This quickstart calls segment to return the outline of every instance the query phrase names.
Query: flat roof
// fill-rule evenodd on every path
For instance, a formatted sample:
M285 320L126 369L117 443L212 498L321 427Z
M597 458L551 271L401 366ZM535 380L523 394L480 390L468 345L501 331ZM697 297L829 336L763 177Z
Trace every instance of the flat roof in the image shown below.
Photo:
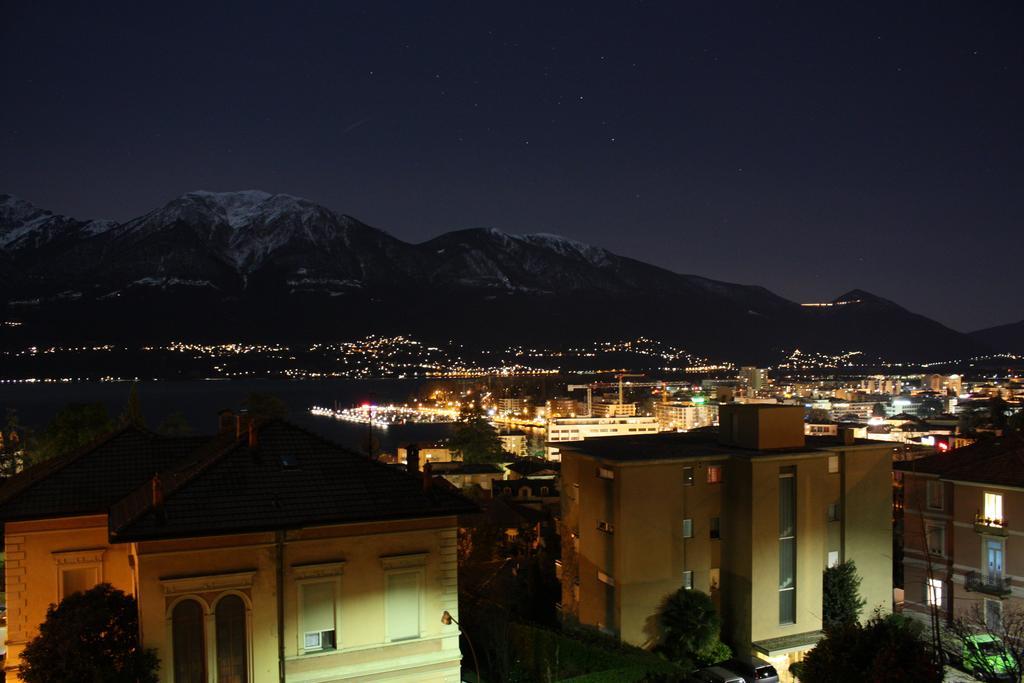
M586 456L624 462L681 459L714 456L736 456L745 457L811 453L842 447L849 448L840 436L807 436L803 447L762 450L719 444L717 430L702 430L687 432L662 432L656 434L600 437L576 441L555 442L560 450L569 450ZM891 443L865 439L855 439L853 446L873 445L877 447L892 447Z

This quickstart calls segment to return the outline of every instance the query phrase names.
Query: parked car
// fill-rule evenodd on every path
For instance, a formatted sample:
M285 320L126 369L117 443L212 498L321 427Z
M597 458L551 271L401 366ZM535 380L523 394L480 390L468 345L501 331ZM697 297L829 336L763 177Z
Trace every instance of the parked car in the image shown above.
M694 672L689 675L687 683L745 683L743 677L733 672L718 665L714 665Z
M737 657L715 665L737 673L744 679L745 683L779 683L779 677L775 668L770 663L755 657Z
M1002 680L1012 680L1014 667L1001 640L996 636L984 633L970 636L964 640L962 654L962 663L964 670L980 678L997 681Z

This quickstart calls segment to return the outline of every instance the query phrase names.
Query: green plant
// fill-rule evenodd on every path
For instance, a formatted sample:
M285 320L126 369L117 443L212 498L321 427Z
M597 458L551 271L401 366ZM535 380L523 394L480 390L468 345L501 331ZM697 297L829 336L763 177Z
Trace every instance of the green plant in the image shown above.
M861 578L858 574L854 561L850 560L824 570L823 579L823 627L827 630L840 625L854 623L859 619L859 615L865 604L859 593Z

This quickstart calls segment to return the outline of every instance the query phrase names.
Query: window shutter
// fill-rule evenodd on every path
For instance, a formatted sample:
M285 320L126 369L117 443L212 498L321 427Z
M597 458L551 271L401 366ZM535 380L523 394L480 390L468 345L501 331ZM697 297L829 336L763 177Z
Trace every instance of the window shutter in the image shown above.
M390 641L418 638L420 634L420 600L419 573L397 573L388 576L388 633Z
M304 633L319 631L331 631L335 629L335 599L333 582L305 583L302 587L303 601L302 626Z

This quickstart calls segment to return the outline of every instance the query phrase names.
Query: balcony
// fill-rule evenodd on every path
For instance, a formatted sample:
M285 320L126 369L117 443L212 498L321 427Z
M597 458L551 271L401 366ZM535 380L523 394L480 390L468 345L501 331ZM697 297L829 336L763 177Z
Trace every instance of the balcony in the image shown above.
M1005 519L997 519L989 518L979 513L975 515L974 528L977 533L1006 537L1008 534L1008 521Z
M1011 594L1011 578L985 574L981 572L972 571L965 574L965 587L967 591L974 591L996 596L1007 596Z

